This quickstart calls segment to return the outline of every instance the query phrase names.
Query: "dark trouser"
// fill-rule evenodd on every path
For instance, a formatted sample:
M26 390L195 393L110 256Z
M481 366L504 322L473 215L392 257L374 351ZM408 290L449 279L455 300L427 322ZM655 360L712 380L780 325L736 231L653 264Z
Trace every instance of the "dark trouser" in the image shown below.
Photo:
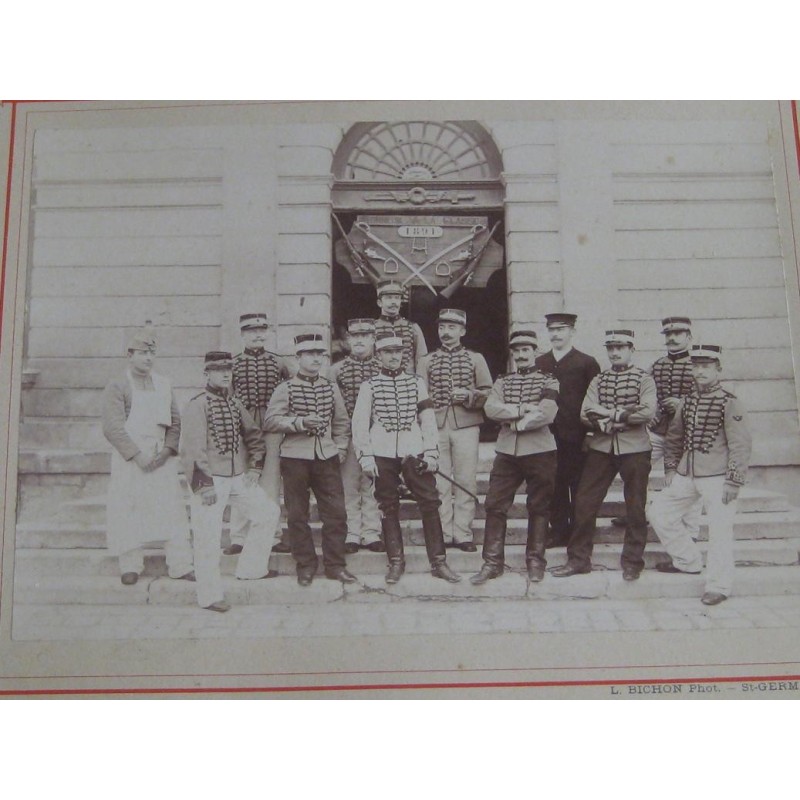
M439 513L440 500L434 475L430 473L418 473L409 463L403 464L400 458L388 458L375 456L378 473L375 483L375 498L384 520L399 529L399 494L398 490L401 475L419 507L422 520L427 554L431 564L443 563L446 555ZM398 543L386 540L387 552L391 558ZM402 555L402 538L398 544ZM397 525L392 524L397 521Z
M315 572L318 565L309 519L310 490L314 492L322 525L322 544L323 564L326 569L345 567L345 542L347 534L347 521L339 460L335 457L325 460L281 457L280 462L292 554L296 562L298 572Z
M581 567L590 567L597 513L617 472L623 479L627 521L621 560L621 566L641 570L644 566L643 555L647 538L646 505L648 482L651 466L651 456L649 451L617 455L590 450L587 455L576 498L575 523L567 548L568 562Z
M557 537L567 538L573 527L575 516L575 498L585 460L585 454L582 449L583 445L582 440L576 441L564 439L555 434L558 458L550 519L551 528Z
M544 568L544 542L534 542L534 530L539 519L542 540L546 530L546 523L549 516L557 465L557 453L552 451L522 456L513 456L503 453L497 453L491 470L489 487L485 503L486 517L483 556L485 563L502 568L504 561L504 549L508 511L513 503L516 492L522 482L526 481L528 521L528 536L526 550L526 561L534 561Z

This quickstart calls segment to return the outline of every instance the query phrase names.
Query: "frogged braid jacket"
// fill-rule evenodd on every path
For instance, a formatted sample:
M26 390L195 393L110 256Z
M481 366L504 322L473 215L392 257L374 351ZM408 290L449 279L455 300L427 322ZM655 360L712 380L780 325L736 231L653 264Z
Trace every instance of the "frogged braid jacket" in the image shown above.
M581 409L581 418L584 424L594 431L589 443L589 449L606 453L623 454L648 451L652 449L646 427L657 411L657 393L655 383L651 376L638 367L632 365L622 370L609 369L596 376L589 385ZM597 415L612 410L615 415L611 421Z
M517 456L523 456L556 450L555 439L550 429L558 410L559 383L555 378L534 368L500 377L493 385L483 409L489 418L502 423L496 446L496 452ZM537 407L533 412L525 411L524 405Z
M736 486L746 483L752 445L747 414L741 402L734 394L718 384L704 393L696 389L682 401L668 429L665 441L665 471L676 471L683 476L706 477L724 475L726 482Z
M341 392L335 383L321 375L312 379L299 373L296 376L282 383L275 389L266 413L265 426L266 432L285 433L280 449L281 457L312 460L317 459L327 460L347 451L350 434L350 422ZM303 417L314 413L328 422L323 432L316 434L304 428Z
M204 487L213 485L212 476L231 477L252 469L260 471L263 467L266 450L261 429L239 399L229 395L223 390L207 388L203 393L197 395L190 400L183 414L179 449L180 459L191 490L195 492Z
M452 426L458 429L480 425L483 421L482 410L493 382L484 356L461 346L450 350L440 348L420 359L418 366L417 373L425 382L433 404L438 427L443 427L448 418ZM467 399L461 404L451 403L450 396L453 388L462 388L468 391Z

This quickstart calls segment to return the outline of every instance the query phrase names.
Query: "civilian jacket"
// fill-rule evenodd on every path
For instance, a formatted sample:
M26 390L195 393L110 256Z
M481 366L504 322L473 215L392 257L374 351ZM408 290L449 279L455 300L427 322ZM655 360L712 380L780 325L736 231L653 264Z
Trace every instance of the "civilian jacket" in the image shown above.
M586 429L581 420L581 406L590 382L601 370L597 361L592 357L573 348L558 362L551 351L540 355L536 360L536 366L540 371L551 374L557 379L559 384L558 411L551 429L559 439L578 443L582 442L586 434Z

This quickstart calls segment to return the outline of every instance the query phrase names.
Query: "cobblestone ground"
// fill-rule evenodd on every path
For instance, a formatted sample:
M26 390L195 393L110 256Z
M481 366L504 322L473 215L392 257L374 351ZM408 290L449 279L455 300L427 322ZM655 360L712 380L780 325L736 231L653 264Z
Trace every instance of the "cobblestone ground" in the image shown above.
M137 606L20 605L13 609L12 638L19 641L62 640L195 639L221 638L258 639L277 637L334 637L344 635L480 634L533 632L542 634L587 631L603 632L753 628L800 628L800 599L796 596L767 596L763 597L733 597L717 607L704 607L697 598L616 600L611 599L546 601L541 600L408 598L385 603L354 603L343 601L313 604L234 606L227 614L219 614L192 606L141 605Z

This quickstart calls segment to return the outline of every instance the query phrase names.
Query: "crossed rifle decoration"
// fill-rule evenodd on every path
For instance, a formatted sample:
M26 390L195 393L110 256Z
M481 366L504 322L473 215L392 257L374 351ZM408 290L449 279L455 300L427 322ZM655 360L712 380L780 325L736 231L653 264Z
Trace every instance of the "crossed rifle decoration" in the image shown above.
M389 244L373 233L368 223L358 221L353 225L368 239L381 247L390 256L384 259L384 265L393 260L396 264L403 264L411 273L403 280L402 286L406 287L414 278L418 278L434 295L440 294L424 274L427 269L455 250L469 243L471 247L476 237L485 231L487 226L479 223L471 227L468 234L426 260L421 266L415 266ZM448 299L455 291L470 280L500 223L497 221L480 249L459 272L458 276L440 293ZM334 219L344 240L349 253L358 274L367 277L374 283L382 277L371 264L367 253L358 251L345 232L337 216L333 214Z

